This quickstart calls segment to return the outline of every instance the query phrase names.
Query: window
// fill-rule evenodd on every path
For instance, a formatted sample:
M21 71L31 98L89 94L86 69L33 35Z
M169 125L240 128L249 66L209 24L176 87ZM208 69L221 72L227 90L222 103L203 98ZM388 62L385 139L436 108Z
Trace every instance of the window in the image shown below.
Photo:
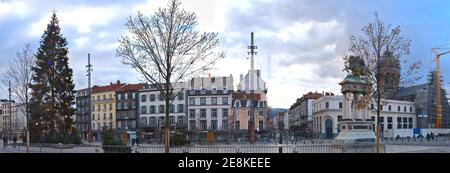
M211 104L213 105L217 105L217 97L212 97L211 100Z
M404 112L407 112L406 106L404 106Z
M195 109L189 109L189 116L191 119L195 119Z
M109 100L112 100L112 94L109 94Z
M379 124L380 124L382 129L384 129L384 117L380 117L379 120Z
M106 113L104 113L103 116L103 120L106 120Z
M264 112L261 110L259 111L258 112L259 117L260 116L264 116Z
M170 116L170 120L169 118L170 124L175 124L175 121L173 116Z
M213 130L217 130L217 120L212 120L211 123L211 129Z
M92 120L96 121L95 120L95 114L92 115Z
M388 129L392 129L392 117L388 117L387 121L388 125L387 127Z
M151 101L151 102L155 101L155 94L150 94L149 97L149 101Z
M225 76L224 78L223 76L223 87L225 87L227 83L226 81L227 81Z
M102 120L100 118L100 114L97 114L97 120L101 121L99 120Z
M371 110L372 110L376 109L374 108L374 104L371 104Z
M202 95L206 94L206 90L203 88L202 87L201 93Z
M101 95L97 96L97 101L100 101L100 96Z
M163 101L164 100L161 93L160 95L159 93L158 98L159 96L159 101Z
M124 109L128 109L128 102L124 102Z
M400 106L398 106L398 112L400 112Z
M118 94L117 96L118 100L121 100L121 94Z
M122 102L118 102L117 105L117 107L115 107L119 110L122 109Z
M222 104L224 105L228 105L228 97L222 97Z
M147 106L141 106L141 114L146 114L147 112Z
M240 107L240 103L237 99L236 102L236 107Z
M136 107L136 105L134 101L132 103L132 109L135 109Z
M170 103L169 111L170 113L174 113L175 109L175 105L171 104Z
M156 106L152 105L150 107L150 112L151 114L155 114L156 112L155 107Z
M340 115L336 116L338 117L337 121L340 122L342 121L342 116Z
M207 124L206 120L202 120L200 121L201 127L200 129L202 130L206 130L207 128Z
M397 129L401 129L402 128L401 123L401 117L397 117Z
M410 107L410 112L412 112L412 107Z
M228 116L228 109L222 109L222 118L227 118Z
M375 117L373 116L371 116L371 121L375 122Z
M184 112L184 105L182 104L178 104L178 113L180 113Z
M259 107L263 107L264 106L264 102L263 101L259 101L258 106Z
M106 104L103 104L103 110L106 111Z
M326 102L325 105L326 109L329 109L329 102Z
M133 101L136 97L137 93L133 93L132 96Z
M206 109L200 109L200 117L202 118L206 118Z
M263 129L264 125L263 121L259 121L259 130L263 130L264 128Z
M184 117L182 116L178 116L177 119L177 123L180 125L184 124Z
M228 129L228 120L223 120L222 123L222 129L224 130Z
M408 123L409 127L407 128L411 128L409 129L413 128L413 118L408 118Z
M189 101L189 105L195 105L195 98L190 98Z
M206 98L205 97L201 97L200 100L200 105L206 105Z
M212 93L213 94L217 94L217 92L216 88L213 88Z
M391 111L391 105L389 105L388 108L389 111Z
M380 105L380 111L384 110L383 109L383 105Z
M183 100L184 98L184 93L182 92L181 91L178 95L178 100Z
M236 121L235 124L235 130L239 130L240 128L240 121Z
M406 129L408 128L408 121L407 123L408 118L407 117L403 117L403 128Z
M146 102L146 95L141 95L141 102Z
M343 105L342 106L342 102L339 102L339 109L342 109Z
M150 120L150 126L155 127L157 125L156 120L156 118L155 117L151 117Z
M109 118L109 120L112 120L113 119L113 115L114 114L110 113Z
M215 83L215 78L213 76L211 79L211 83Z
M196 128L196 124L195 120L190 120L189 122L190 130L195 130Z
M159 111L158 109L159 113L164 113L165 112L164 109L164 105L159 105L159 109L158 107Z
M217 118L217 109L211 109L211 117L213 118Z
M96 123L92 123L92 126L93 130L97 130L95 124Z
M194 88L194 79L191 79L191 88Z
M106 95L103 95L103 100L106 101Z

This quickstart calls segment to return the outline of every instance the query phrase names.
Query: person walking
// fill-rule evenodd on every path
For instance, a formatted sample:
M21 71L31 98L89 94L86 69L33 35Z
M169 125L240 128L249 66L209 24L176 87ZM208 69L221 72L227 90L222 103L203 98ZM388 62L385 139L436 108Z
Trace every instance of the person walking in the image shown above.
M8 138L5 134L3 137L3 146L4 150L6 150L7 142L8 142Z
M17 140L17 136L14 136L13 139L13 148L16 148Z

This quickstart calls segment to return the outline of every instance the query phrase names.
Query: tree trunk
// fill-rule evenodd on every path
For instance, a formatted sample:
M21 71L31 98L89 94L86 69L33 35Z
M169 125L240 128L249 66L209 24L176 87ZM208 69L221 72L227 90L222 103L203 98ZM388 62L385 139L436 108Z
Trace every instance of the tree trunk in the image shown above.
M166 82L166 94L164 98L165 98L165 106L166 104L165 111L166 118L165 129L165 153L169 153L170 151L170 119L169 115L170 97L171 97L169 92L170 88L170 83L168 82Z
M379 153L380 147L380 121L379 123L380 116L381 100L380 89L381 85L380 87L381 78L380 80L378 76L377 79L377 109L376 132L376 152Z

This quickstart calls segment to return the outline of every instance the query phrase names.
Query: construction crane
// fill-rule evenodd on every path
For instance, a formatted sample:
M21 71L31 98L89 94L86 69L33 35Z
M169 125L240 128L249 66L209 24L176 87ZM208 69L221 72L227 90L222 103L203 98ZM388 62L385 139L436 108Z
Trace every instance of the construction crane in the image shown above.
M436 81L435 83L436 89L436 113L435 124L435 128L441 128L442 122L442 111L441 98L440 71L440 59L442 56L450 53L450 49L449 51L448 48L432 48L431 50L435 55L435 59L434 57L433 61L436 61L436 73L435 77ZM444 49L448 49L446 51L439 53L439 51L446 50Z

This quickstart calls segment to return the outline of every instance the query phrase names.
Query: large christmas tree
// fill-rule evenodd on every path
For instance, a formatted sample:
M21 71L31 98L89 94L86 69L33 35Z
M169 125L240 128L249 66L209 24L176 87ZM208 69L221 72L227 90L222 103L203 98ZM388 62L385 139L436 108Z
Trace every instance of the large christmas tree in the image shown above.
M67 42L61 33L61 30L58 24L58 20L54 12L46 30L41 38L40 45L36 54L36 66L32 68L33 74L31 87L32 91L32 97L30 102L31 122L31 137L36 140L43 139L47 142L55 142L55 135L58 138L62 136L66 137L72 133L72 125L73 123L72 116L75 110L72 106L72 102L74 99L74 86L72 78L73 74L72 70L68 65L68 53Z

